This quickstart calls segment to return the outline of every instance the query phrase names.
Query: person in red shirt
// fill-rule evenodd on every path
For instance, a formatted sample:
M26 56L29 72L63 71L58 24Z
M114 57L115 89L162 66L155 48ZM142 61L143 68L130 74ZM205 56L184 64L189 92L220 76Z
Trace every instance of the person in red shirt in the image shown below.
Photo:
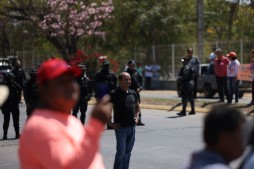
M224 93L226 97L228 102L229 102L228 94L227 79L227 66L228 66L230 62L228 58L224 56L222 51L219 47L215 52L216 56L217 56L214 61L214 70L216 77L217 86L220 100L220 102L224 102Z
M71 111L79 97L79 86L74 76L79 74L78 68L71 67L62 59L53 58L43 63L38 70L38 86L43 107L35 109L32 115L28 120L23 130L19 144L19 156L21 169L96 169L104 169L101 155L99 151L99 141L105 125L111 113L112 106L109 102L110 98L107 96L103 97L97 104L93 110L89 121L85 128L78 119L71 115Z
M253 70L254 64L254 49L252 49L251 52L250 56L251 56L250 64L251 72L253 72L254 68ZM252 99L250 103L248 104L249 106L254 105L254 80L253 78L252 85Z

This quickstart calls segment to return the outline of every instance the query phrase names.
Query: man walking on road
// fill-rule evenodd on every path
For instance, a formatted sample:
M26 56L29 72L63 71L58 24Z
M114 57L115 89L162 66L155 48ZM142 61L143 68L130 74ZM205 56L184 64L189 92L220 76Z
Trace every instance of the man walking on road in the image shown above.
M79 95L79 86L74 76L79 77L80 73L77 68L70 68L64 60L55 58L43 63L38 70L38 84L43 107L35 110L31 117L28 120L21 136L19 147L19 156L21 167L21 169L40 169L44 168L51 169L104 169L104 167L101 156L99 152L99 141L105 125L111 113L112 106L109 102L109 98L105 97L100 100L95 107L91 115L91 119L85 128L78 119L71 115L71 111L78 99Z
M119 76L119 86L116 90L112 91L110 95L111 97L111 101L113 104L114 119L114 123L108 122L111 127L115 129L116 140L117 144L116 147L117 151L115 157L114 165L114 169L128 169L132 150L134 145L135 139L135 126L138 122L139 106L138 98L136 92L130 89L129 88L131 84L131 78L128 72L122 72Z
M214 60L215 66L214 64L214 69L216 77L216 79L218 90L220 101L220 102L224 102L224 95L225 93L228 102L230 102L228 93L227 78L227 68L230 62L228 58L224 56L223 57L222 51L219 47L215 52L217 56L218 57Z

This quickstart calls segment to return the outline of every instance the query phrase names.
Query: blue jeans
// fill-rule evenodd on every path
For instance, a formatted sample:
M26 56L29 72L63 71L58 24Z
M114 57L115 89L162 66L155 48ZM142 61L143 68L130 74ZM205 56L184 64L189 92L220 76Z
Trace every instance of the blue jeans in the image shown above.
M228 85L229 101L230 102L232 102L234 93L235 95L235 101L238 102L239 94L239 82L236 77L228 77L228 83L229 81Z
M131 152L133 148L135 140L135 126L131 127L126 127L115 130L116 140L117 141L116 148L117 151L115 157L114 165L114 169L128 169L130 160Z

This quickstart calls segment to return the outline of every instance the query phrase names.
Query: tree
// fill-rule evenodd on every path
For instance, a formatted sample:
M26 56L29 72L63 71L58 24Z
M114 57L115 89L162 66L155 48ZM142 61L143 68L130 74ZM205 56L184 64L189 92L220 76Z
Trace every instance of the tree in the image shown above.
M105 33L100 29L102 26L105 20L111 17L110 13L112 12L114 8L111 0L105 2L95 3L97 2L90 3L90 1L78 0L56 0L36 1L26 0L28 1L20 0L8 0L8 2L3 3L0 13L1 14L16 20L27 21L31 23L42 31L43 31L46 37L59 51L66 60L68 60L68 56L77 52L77 43L81 37L96 36L104 37Z

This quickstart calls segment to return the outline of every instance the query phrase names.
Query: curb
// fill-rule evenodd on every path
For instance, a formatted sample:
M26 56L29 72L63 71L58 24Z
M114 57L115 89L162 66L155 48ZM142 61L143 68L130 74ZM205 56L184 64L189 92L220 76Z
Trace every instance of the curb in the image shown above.
M164 110L169 111L167 112L174 111L181 111L182 109L181 105L180 107L176 107L168 105L158 105L144 104L140 104L140 107L145 109L149 109ZM196 107L195 110L197 113L206 113L210 110L207 108L202 108ZM90 105L95 105L96 103L96 101L95 100L91 100L87 103ZM190 107L187 107L187 110L188 112L192 110L191 109Z

